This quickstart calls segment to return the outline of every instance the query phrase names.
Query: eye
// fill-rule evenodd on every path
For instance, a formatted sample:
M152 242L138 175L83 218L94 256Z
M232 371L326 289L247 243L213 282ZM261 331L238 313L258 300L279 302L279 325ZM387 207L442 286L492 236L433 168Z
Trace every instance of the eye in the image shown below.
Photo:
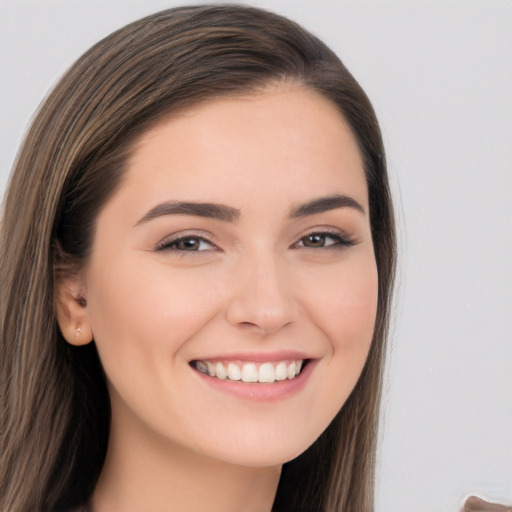
M299 247L314 248L328 248L336 246L349 246L353 245L353 242L340 234L327 232L314 232L303 237L295 244Z
M180 252L199 252L211 250L215 250L217 248L210 241L203 237L195 235L188 235L186 236L181 236L177 238L165 239L157 245L157 250L168 250Z

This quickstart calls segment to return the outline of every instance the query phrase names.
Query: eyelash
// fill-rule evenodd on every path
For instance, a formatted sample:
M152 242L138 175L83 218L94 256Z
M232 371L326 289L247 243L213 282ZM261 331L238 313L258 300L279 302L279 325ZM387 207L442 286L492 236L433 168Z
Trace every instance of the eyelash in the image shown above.
M334 250L355 245L355 241L347 237L336 231L324 230L313 231L301 237L298 241L291 245L292 248L301 247L305 249L321 249ZM181 254L203 252L204 250L179 248L179 243L184 243L188 241L192 241L199 244L205 243L214 249L206 249L215 251L219 250L209 238L199 235L184 235L169 239L165 239L158 244L156 248L157 252L166 250ZM324 244L329 238L333 242L326 245L314 246L308 246L304 244L305 240L315 237L324 237Z
M323 237L325 243L325 239L332 239L334 243L329 243L328 245L324 245L317 247L313 247L302 245L303 248L308 249L323 249L332 250L339 249L345 247L350 247L355 245L355 241L337 231L323 230L318 231L313 231L301 237L293 246L296 246L300 243L304 244L304 240L314 236L319 237Z
M183 235L165 239L158 244L156 248L157 251L161 251L166 250L183 254L187 253L202 252L204 251L193 250L189 250L177 247L182 242L190 241L192 240L198 242L199 244L203 243L207 243L216 250L218 250L214 244L208 238L203 236L190 234L191 235Z

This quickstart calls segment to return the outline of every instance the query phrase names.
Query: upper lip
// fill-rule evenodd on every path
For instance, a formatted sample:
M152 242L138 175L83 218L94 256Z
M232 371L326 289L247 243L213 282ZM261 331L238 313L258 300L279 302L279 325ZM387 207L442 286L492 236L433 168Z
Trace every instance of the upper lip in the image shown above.
M297 360L316 359L312 356L303 352L285 350L283 351L278 351L266 353L258 352L232 352L224 354L217 354L199 357L193 359L190 361L236 361L259 362L276 362L288 360Z

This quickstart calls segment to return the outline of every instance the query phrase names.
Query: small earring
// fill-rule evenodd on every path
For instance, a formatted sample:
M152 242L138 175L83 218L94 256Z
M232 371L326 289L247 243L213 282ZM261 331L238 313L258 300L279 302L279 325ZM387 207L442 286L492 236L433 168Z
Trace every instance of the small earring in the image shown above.
M80 337L82 331L80 327L78 327L75 332L75 336L76 338Z

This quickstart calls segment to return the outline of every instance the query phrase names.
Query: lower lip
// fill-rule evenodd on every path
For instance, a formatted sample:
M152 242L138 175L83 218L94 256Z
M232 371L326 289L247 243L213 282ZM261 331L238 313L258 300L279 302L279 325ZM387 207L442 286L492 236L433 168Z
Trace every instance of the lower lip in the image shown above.
M290 380L276 381L273 383L247 383L240 381L232 381L228 379L219 379L205 374L191 367L191 368L204 383L216 390L236 396L245 400L260 402L269 402L281 400L289 397L299 392L306 384L317 362L311 359L298 376Z

